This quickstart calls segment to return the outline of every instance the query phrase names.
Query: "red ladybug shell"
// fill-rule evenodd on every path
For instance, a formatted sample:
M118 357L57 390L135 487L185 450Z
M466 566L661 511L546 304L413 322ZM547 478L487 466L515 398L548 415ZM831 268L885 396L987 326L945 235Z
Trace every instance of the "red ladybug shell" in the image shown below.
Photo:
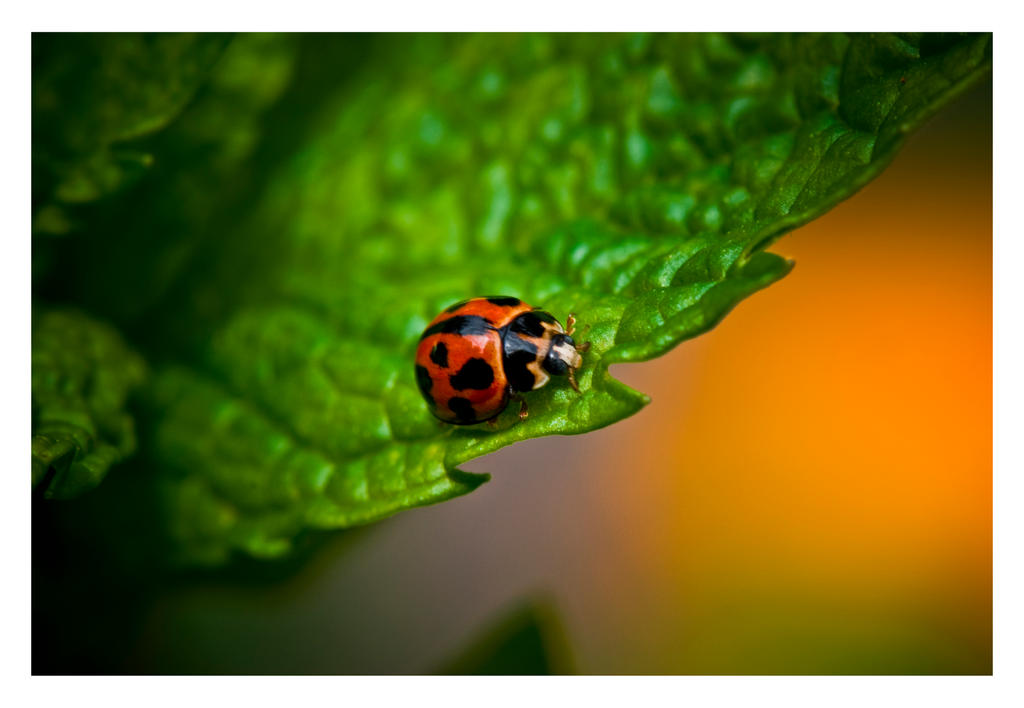
M533 311L532 307L515 298L495 296L468 300L449 307L433 320L424 331L417 349L415 370L418 385L433 414L442 420L458 424L470 424L486 421L500 414L508 404L510 388L503 366L503 339L500 331L522 313Z

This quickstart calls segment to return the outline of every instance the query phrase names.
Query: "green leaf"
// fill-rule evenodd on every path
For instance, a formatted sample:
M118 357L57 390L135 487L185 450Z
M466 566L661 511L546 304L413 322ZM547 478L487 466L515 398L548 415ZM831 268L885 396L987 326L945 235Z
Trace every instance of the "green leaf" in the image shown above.
M246 34L235 37L204 76L205 82L185 109L163 129L134 144L153 155L153 167L140 179L106 200L79 206L75 212L81 227L75 238L35 239L33 255L34 263L42 252L52 267L37 274L47 276L60 297L65 297L70 282L81 303L91 311L102 313L127 331L140 320L149 323L171 285L196 266L195 257L202 244L216 241L239 217L230 207L241 199L250 205L253 191L267 173L269 139L262 136L268 116L279 99L301 111L301 102L281 95L288 90L296 60L296 37L289 35ZM192 47L193 54L183 63L196 65L205 55L203 43ZM130 46L139 41L130 35L116 35ZM131 334L141 342L145 337L136 331Z
M66 499L77 496L99 484L111 466L134 452L136 443L133 419L126 410L126 399L145 379L145 367L140 357L127 347L115 329L80 312L53 310L37 314L33 321L32 346L32 487L48 498Z
M194 94L227 41L227 36L214 34L62 34L35 33L32 42L33 195L35 211L34 231L59 235L72 229L66 206L94 201L110 194L137 178L152 165L154 156L130 143L165 126L181 111Z
M262 557L282 554L299 528L344 528L468 492L484 479L456 472L458 465L515 441L543 435L582 433L623 419L648 400L610 377L609 363L646 360L715 325L740 299L786 275L792 264L762 249L783 233L832 207L879 172L911 129L988 67L990 37L875 36L697 37L496 36L389 40L394 66L376 70L339 94L307 141L270 181L260 206L224 244L214 278L196 285L211 315L194 369L167 368L157 379L159 453L180 475L172 515L193 552L212 562L237 548ZM439 426L427 413L414 386L411 358L419 332L441 308L459 299L489 293L516 295L563 318L574 311L592 346L580 375L580 394L559 380L530 396L530 417L522 423L510 409L496 428Z
M469 492L487 478L458 471L459 464L516 441L548 434L580 434L637 412L649 399L610 377L609 364L647 360L714 326L738 301L784 276L793 264L763 249L783 234L826 211L880 173L910 132L991 67L989 35L707 35L423 35L305 38L297 71L265 126L264 147L233 173L251 187L209 209L193 209L191 231L206 235L200 246L177 260L175 285L132 328L161 364L146 392L154 459L161 463L169 523L183 561L219 563L238 550L260 558L284 555L300 530L348 527ZM579 374L580 394L559 380L529 395L530 417L523 422L509 409L496 426L443 427L428 414L414 383L412 358L419 333L444 306L478 294L513 294L564 319L572 311L592 347ZM121 297L115 265L138 282L166 280L167 260L147 245L128 261L101 261L89 297ZM202 185L188 201L210 205L232 178L181 151L178 181ZM260 85L256 66L238 74L235 88ZM137 233L160 232L143 202ZM165 250L191 237L175 231L163 241ZM178 208L179 190L151 203Z
M508 613L493 626L487 629L464 650L437 673L444 675L561 675L575 673L565 633L550 603L543 601L530 601Z

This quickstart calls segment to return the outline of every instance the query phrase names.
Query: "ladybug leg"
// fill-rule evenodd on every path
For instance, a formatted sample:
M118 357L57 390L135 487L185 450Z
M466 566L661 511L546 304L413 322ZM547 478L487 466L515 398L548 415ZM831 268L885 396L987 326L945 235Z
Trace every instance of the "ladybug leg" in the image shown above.
M580 391L575 375L575 369L569 367L567 374L568 379L572 388L573 388L575 392L579 393Z
M496 430L498 426L498 418L496 417L490 419L486 421L488 428L492 430Z
M576 347L577 352L582 353L588 352L591 347L591 342L587 341Z
M525 420L529 414L527 402L525 396L519 395L514 399L520 401L520 410L518 416L520 421Z
M574 313L569 313L566 325L566 334L572 336L575 331L575 326L577 321ZM581 334L585 334L590 328L592 324L587 323L581 331Z

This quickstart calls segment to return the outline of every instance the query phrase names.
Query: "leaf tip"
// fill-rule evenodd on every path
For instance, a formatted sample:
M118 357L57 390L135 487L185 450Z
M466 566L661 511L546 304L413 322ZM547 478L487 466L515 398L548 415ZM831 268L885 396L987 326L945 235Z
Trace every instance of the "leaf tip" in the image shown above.
M467 493L474 490L491 479L490 473L480 473L470 472L456 468L454 468L448 471L449 478L458 485L465 487L460 493Z

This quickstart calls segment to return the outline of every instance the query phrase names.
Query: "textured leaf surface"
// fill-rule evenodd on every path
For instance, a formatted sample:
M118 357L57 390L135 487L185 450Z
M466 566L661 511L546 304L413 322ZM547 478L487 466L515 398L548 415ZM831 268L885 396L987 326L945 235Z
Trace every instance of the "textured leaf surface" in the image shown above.
M71 498L100 484L110 466L134 452L136 443L133 418L125 411L126 398L145 380L145 368L141 358L127 346L113 329L80 313L68 311L48 311L38 314L33 324L32 375L32 485L48 498Z
M288 552L292 538L304 528L342 528L469 492L487 478L458 472L457 465L520 439L590 431L635 413L648 399L609 376L610 363L647 360L712 327L744 297L786 275L792 264L763 249L785 232L819 215L866 183L888 163L909 131L990 67L991 37L958 35L574 36L333 37L338 65L300 59L291 85L317 89L285 92L273 121L264 124L266 147L234 177L257 171L264 177L230 201L219 192L232 173L186 164L181 168L192 183L192 225L205 239L179 258L172 289L149 296L162 302L134 326L159 366L147 396L153 457L164 471L168 516L182 559L217 563L236 550L267 558ZM573 311L592 346L581 371L579 395L559 380L530 395L530 417L521 424L512 410L496 426L442 427L426 412L413 379L412 356L418 335L437 312L453 302L481 294L512 294L564 318ZM132 271L142 294L167 278L166 258L137 255ZM257 90L261 76L239 74L235 90ZM319 99L297 115L287 108L313 92Z

